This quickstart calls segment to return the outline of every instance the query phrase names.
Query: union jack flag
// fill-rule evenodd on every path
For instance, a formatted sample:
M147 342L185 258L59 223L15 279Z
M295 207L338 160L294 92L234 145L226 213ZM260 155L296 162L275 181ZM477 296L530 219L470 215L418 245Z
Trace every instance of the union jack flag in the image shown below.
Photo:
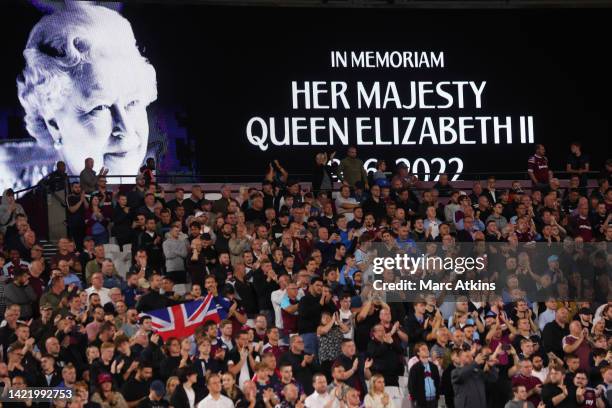
M210 293L203 299L197 300L161 309L141 313L140 316L150 316L152 320L152 324L153 330L165 340L171 337L184 338L192 335L197 327L209 320L219 322L227 317L227 312L230 306L228 300L220 297L216 300Z

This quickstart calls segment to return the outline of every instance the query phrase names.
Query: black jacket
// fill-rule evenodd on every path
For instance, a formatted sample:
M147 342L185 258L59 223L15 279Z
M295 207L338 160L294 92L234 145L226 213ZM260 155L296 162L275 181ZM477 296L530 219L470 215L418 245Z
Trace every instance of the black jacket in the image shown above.
M553 352L559 358L563 359L565 354L562 347L562 339L569 334L568 324L564 329L555 321L552 321L545 325L544 329L542 333L543 348L545 353Z
M182 384L179 384L176 388L171 398L170 402L171 406L177 408L182 407L189 408L189 401L186 393ZM203 390L195 385L194 384L193 389L195 393L195 407L205 396Z
M254 289L252 284L245 280L244 282L236 279L234 284L234 288L236 292L240 297L242 301L241 304L243 306L244 310L249 318L253 318L259 311L256 293Z
M424 381L426 377L424 364L420 361L415 364L411 367L409 374L408 388L412 399L417 402L417 406L427 406ZM436 394L436 400L438 399L441 393L441 380L438 368L432 361L429 364L430 375L434 383Z
M290 364L292 366L294 378L304 387L304 391L309 395L313 392L312 379L313 375L321 369L314 358L311 364L306 364L303 368L301 364L304 358L304 353L298 354L294 354L289 350L280 356L278 364L279 367L286 364Z
M113 211L112 222L113 220L112 235L116 237L118 242L125 244L130 242L132 237L132 224L133 218L131 213L129 210L127 213L118 205L116 205Z
M404 367L403 362L403 351L400 346L393 343L380 342L373 339L368 343L366 357L374 359L371 371L379 373L384 377L386 386L398 386L398 376L402 375Z
M414 313L410 313L406 318L405 325L406 329L406 333L410 333L409 340L409 350L411 353L414 345L419 342L426 342L426 337L429 331L424 329L424 323L419 322Z
M158 291L151 290L141 297L138 302L136 306L137 312L145 312L153 310L165 308L173 305L174 303L171 299L165 296L161 295Z
M298 322L298 334L315 333L320 322L322 310L322 306L320 304L320 296L315 297L309 292L299 300L298 313L299 317Z
M272 310L273 308L271 300L271 295L274 290L280 289L278 283L273 280L268 281L266 276L260 268L255 270L253 274L253 286L257 295L258 303L260 310Z
M61 383L62 379L61 374L60 374L56 371L51 374L50 382L48 382L46 376L42 373L39 374L37 378L36 385L38 387L55 387Z
M321 185L326 172L333 186L333 179L334 167L327 165L316 165L313 170L312 181L312 190L315 195L321 190Z
M160 272L163 265L163 258L162 239L160 239L158 243L155 243L155 240L160 236L155 232L152 237L150 234L143 230L137 237L133 251L142 249L146 251L148 259L148 262L155 271Z

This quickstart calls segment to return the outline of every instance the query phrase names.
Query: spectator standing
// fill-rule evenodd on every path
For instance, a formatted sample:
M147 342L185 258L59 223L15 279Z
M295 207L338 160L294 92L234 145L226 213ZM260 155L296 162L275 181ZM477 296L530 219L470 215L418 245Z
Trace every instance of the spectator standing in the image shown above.
M98 195L92 195L89 205L85 213L86 225L86 234L93 237L95 244L106 244L109 240L108 228L109 220L102 211L101 203L102 197Z
M571 175L575 175L579 176L580 180L579 186L584 189L587 185L588 179L587 175L590 169L590 162L589 157L582 152L582 147L580 142L572 142L570 146L570 153L566 160L566 172Z
M186 240L180 237L180 227L173 225L167 235L165 240L162 245L165 260L166 274L172 277L174 282L177 284L182 284L186 283L185 263L188 255L188 245Z
M66 198L66 203L68 211L67 218L67 223L69 236L75 241L78 250L82 250L82 244L85 236L86 224L86 219L85 215L89 205L86 196L79 183L71 183L70 192Z
M544 385L542 389L542 400L546 407L547 408L571 408L577 406L575 400L576 396L575 393L564 384L565 369L563 367L555 366L551 366L549 372L549 382Z
M460 365L452 371L452 383L455 395L454 402L455 408L487 408L487 400L485 390L485 382L497 382L498 375L498 371L493 360L488 359L488 356L483 353L478 353L475 358L469 350L462 350L459 356Z
M338 170L340 180L347 184L352 188L354 188L357 182L362 182L367 190L368 186L367 174L365 170L363 161L357 157L357 151L356 147L352 146L347 149L347 156L340 163Z
M315 164L312 177L312 190L315 197L320 192L326 192L331 193L333 185L333 180L332 176L334 172L333 167L328 164L335 156L335 151L330 154L324 153L318 153L315 158Z
M546 325L542 333L542 339L544 352L548 353L551 352L555 354L558 358L562 359L564 355L562 340L570 333L567 327L569 311L564 307L557 309L555 316L556 319Z
M371 334L371 338L367 346L366 356L374 361L370 371L379 373L384 376L385 384L385 389L396 406L400 406L402 397L399 387L399 383L398 376L402 374L404 369L403 360L403 351L399 344L393 341L393 336L399 325L397 323L390 332L386 333L383 324L376 324L372 329Z
M327 380L325 374L318 373L313 376L312 380L312 384L314 392L308 396L304 402L305 406L309 408L328 408L332 402L333 396L328 391L328 387Z
M19 270L15 270L12 282L6 285L4 296L5 296L7 307L13 305L20 305L20 320L27 321L34 317L34 312L38 312L31 307L36 304L37 297L32 287L29 286L29 273L20 269Z
M516 398L517 387L524 387L525 393L520 393L521 397L531 403L533 407L538 407L541 400L540 397L542 390L542 383L539 378L532 375L532 371L533 367L532 363L529 359L525 359L519 362L519 373L518 373L512 377L513 393Z
M86 158L84 162L84 168L81 172L79 176L79 182L85 194L91 194L96 189L98 180L98 176L94 170L94 160L91 158ZM99 174L107 175L108 171L109 170L102 167Z
M583 370L590 370L591 348L588 337L589 336L589 332L587 328L583 328L579 320L574 320L569 325L569 334L562 338L562 349L565 354L573 354L577 356L580 361L580 368Z
M128 205L128 201L127 196L123 193L118 193L116 200L117 201L113 211L112 219L113 225L112 230L112 234L116 239L118 244L121 248L132 241L132 231L133 215Z
M221 378L218 374L211 374L207 379L207 386L209 394L196 406L199 408L233 408L234 404L232 400L226 396L221 394L222 389L222 385Z
M426 343L417 343L414 348L418 361L410 368L409 375L408 387L414 408L437 408L441 389L441 378L438 368L429 358L429 350Z
M308 354L315 355L318 349L318 344L316 331L321 318L323 307L330 299L327 299L327 295L323 295L323 283L322 279L318 277L314 277L311 281L306 294L299 300L298 313L298 331L304 342L304 351Z
M543 190L547 188L551 174L548 163L548 159L545 155L546 151L544 146L541 144L536 144L535 153L528 160L528 174L532 182L533 187L539 189Z

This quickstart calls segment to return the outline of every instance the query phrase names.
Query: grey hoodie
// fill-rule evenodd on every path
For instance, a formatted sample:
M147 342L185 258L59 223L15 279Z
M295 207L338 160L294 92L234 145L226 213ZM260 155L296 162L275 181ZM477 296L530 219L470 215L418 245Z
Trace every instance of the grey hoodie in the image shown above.
M181 238L175 239L170 237L164 241L162 245L165 258L166 259L165 264L167 272L180 271L185 271L185 260L188 255L187 241Z

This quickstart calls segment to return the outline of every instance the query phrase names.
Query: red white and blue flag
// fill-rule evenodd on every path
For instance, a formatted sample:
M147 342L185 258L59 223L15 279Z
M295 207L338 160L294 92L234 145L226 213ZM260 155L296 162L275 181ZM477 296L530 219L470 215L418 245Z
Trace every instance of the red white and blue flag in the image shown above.
M222 298L216 299L210 293L203 299L197 300L161 309L141 313L140 316L150 316L152 320L152 329L165 340L171 337L184 338L192 335L197 327L202 325L207 321L212 320L218 323L227 317L227 311L229 307L229 300Z

